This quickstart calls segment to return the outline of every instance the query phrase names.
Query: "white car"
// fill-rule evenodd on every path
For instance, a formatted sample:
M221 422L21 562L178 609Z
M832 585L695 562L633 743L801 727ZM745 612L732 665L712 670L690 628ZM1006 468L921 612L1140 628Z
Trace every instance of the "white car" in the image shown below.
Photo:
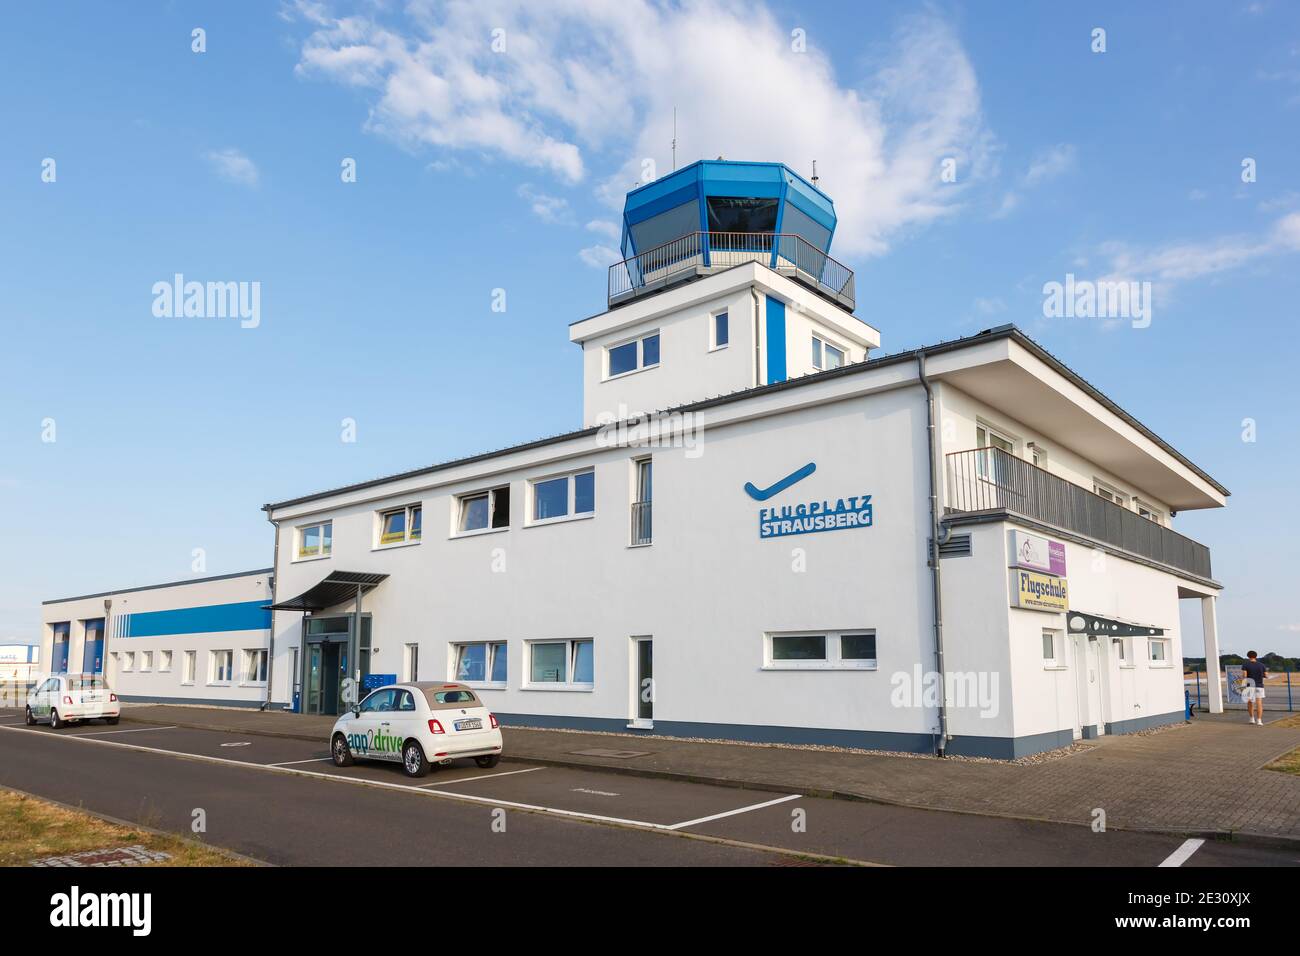
M61 728L71 722L103 719L109 724L118 724L120 716L120 703L116 694L111 691L101 674L73 674L51 675L28 693L25 714L25 724L32 725L47 720L55 730Z
M497 719L486 708L473 689L462 683L418 683L389 684L373 691L361 703L338 719L331 732L331 754L336 767L350 766L357 759L399 762L408 776L423 778L434 764L449 764L454 758L473 757L480 768L492 768L499 762L503 742Z

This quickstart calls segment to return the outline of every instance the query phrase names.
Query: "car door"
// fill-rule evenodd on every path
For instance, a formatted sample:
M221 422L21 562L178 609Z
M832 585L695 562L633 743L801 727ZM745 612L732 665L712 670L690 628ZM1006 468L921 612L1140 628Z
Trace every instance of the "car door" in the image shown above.
M388 733L397 740L397 754L401 753L401 742L411 737L419 737L421 717L414 694L410 689L399 688L395 690L394 709L391 715Z
M53 696L58 690L59 678L49 678L38 687L35 697L35 705L33 709L35 716L39 719L48 719L51 713Z
M400 760L400 743L395 750L391 741L391 727L395 704L396 689L390 687L377 689L363 700L358 715L351 721L349 733L349 746L355 756L383 760Z

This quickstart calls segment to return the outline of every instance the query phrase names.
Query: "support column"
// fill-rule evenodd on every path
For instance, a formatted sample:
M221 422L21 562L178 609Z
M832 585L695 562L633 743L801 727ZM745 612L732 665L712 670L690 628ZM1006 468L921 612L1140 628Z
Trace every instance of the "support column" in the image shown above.
M1220 655L1217 628L1216 600L1214 596L1201 597L1203 635L1207 669L1209 710L1213 714L1223 713L1223 698L1220 671Z

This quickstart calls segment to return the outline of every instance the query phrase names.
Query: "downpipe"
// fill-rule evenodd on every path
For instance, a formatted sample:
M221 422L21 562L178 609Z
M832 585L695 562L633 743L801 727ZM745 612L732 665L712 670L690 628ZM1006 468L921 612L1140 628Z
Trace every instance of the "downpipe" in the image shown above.
M951 739L948 723L947 688L944 656L942 591L939 546L947 541L950 529L945 527L941 533L937 492L938 480L936 471L938 460L934 391L926 373L925 352L921 350L917 356L919 380L926 393L927 423L927 444L929 471L930 544L927 562L931 572L933 616L936 668L939 680L939 739L937 743L937 755L945 758L947 745Z
M259 705L259 710L264 712L271 706L273 693L275 628L274 623L275 611L271 610L271 625L268 640L267 675L267 688L266 699ZM278 586L278 570L279 530L278 523L270 517L269 511L266 518L274 530L273 564L271 572L271 604L275 605ZM290 690L290 697L292 697L292 677L291 675Z

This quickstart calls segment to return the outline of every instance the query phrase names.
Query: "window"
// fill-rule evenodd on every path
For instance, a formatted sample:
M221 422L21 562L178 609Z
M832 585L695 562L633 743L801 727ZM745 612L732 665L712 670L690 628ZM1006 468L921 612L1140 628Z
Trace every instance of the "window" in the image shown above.
M976 447L981 450L977 453L977 472L980 478L988 480L997 480L1005 474L1005 466L1000 465L997 452L1003 452L1009 455L1015 455L1015 443L1013 439L981 422L976 426Z
M397 703L397 692L394 688L378 689L366 697L360 704L360 713L382 713L396 711Z
M815 334L812 338L812 348L813 366L818 369L827 370L841 367L844 363L846 354L844 350L831 344Z
M531 642L527 645L530 657L529 664L529 678L531 684L553 684L586 687L594 685L594 645L591 639L548 642Z
M645 368L657 366L660 360L660 344L659 331L607 349L607 379Z
M134 667L135 656L134 652L123 652L121 660L121 668L122 672L129 672L133 671Z
M786 633L766 634L765 669L877 669L876 632L868 630Z
M140 672L148 672L152 671L152 652L145 651L140 654Z
M633 461L635 472L634 478L635 484L631 516L631 545L636 546L652 544L652 460L647 458Z
M575 516L594 513L594 471L587 471L574 474L533 482L533 521L538 522L571 515Z
M1123 507L1127 507L1127 496L1117 490L1113 487L1103 482L1098 479L1094 479L1094 493L1106 500Z
M229 650L217 650L210 652L209 671L209 683L229 683L233 677L233 652Z
M1163 639L1149 640L1149 648L1150 662L1154 665L1169 666L1168 647L1168 641Z
M1046 470L1048 466L1047 454L1046 450L1034 442L1030 442L1028 446L1031 463L1038 468Z
M1128 666L1127 641L1123 638L1112 638L1112 645L1117 663L1121 666Z
M454 680L469 683L490 683L504 685L507 681L507 650L505 642L480 642L454 645Z
M263 649L244 650L244 682L249 683L265 683L267 678L267 650Z
M1044 667L1054 667L1059 666L1059 654L1062 638L1060 632L1050 629L1042 629L1042 655Z
M413 543L420 541L422 529L422 508L419 504L380 512L380 529L379 546Z
M332 521L326 521L297 528L298 538L297 555L298 559L305 559L323 557L330 555L332 546Z
M508 528L510 523L510 487L508 485L490 490L464 495L459 498L459 513L457 531L461 533L491 529Z
M172 662L173 652L169 650L159 651L158 672L170 672L172 668Z
M1137 511L1140 516L1154 523L1162 525L1164 517L1162 513L1137 499L1133 499Z
M729 319L727 311L723 311L712 316L712 341L711 348L716 349L724 347L729 344Z
M418 681L419 665L419 645L413 643L405 645L406 673L406 680L413 682Z
M183 659L182 682L185 684L193 684L195 680L196 662L196 651L192 650L183 651Z

